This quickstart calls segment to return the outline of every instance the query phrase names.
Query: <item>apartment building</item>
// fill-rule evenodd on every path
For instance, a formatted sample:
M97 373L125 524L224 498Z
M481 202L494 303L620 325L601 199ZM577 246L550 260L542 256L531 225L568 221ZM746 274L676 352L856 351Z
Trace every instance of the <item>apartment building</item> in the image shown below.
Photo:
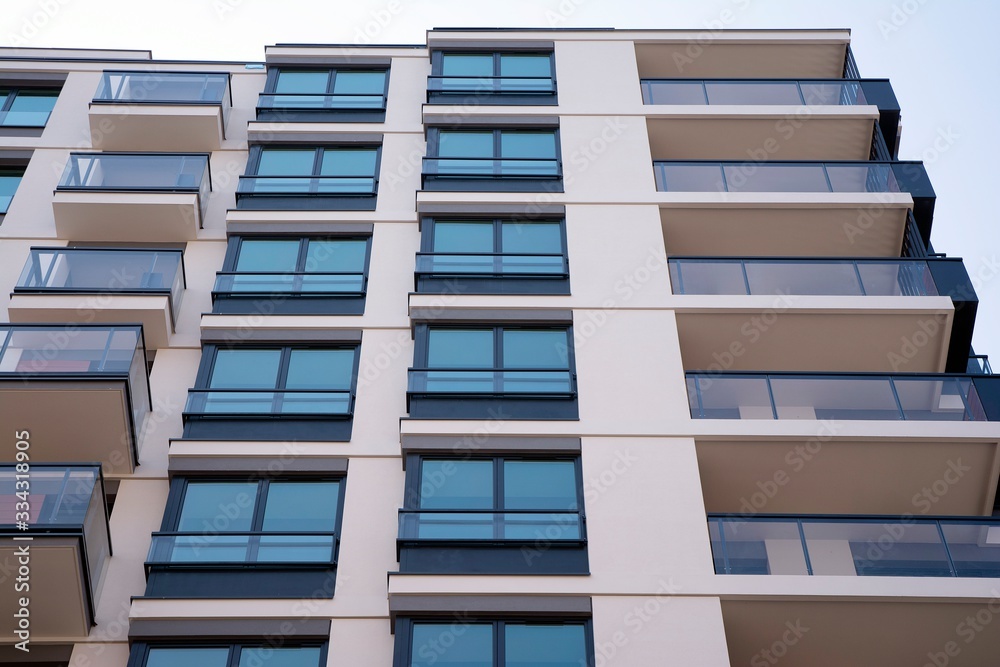
M1000 469L1000 382L970 346L978 301L966 266L930 247L935 194L922 163L899 159L900 109L888 80L860 77L846 29L766 31L433 29L415 46L275 45L262 63L157 61L144 51L0 49L0 287L0 512L0 662L38 667L286 667L853 666L987 666L1000 652L1000 521L993 517Z

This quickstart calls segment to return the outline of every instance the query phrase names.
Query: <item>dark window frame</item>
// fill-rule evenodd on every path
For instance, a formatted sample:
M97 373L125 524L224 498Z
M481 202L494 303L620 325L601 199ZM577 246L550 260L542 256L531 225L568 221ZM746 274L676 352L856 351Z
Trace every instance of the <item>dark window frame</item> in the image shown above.
M256 640L249 638L231 641L219 640L198 640L168 641L156 640L133 642L126 667L145 667L149 658L150 649L158 649L171 648L175 649L224 648L230 649L225 667L239 667L241 651L245 649L278 648L320 648L318 667L326 666L328 655L328 640L299 640L276 637Z
M361 292L287 291L283 292L227 291L212 289L213 314L250 314L260 312L272 312L278 314L353 315L364 314L370 269L373 233L344 233L320 234L298 233L276 234L232 234L228 240L226 254L221 271L217 272L217 278L226 275L252 274L257 272L241 272L236 269L244 241L283 241L298 240L300 245L295 270L284 275L310 275L305 269L309 243L316 241L366 241ZM326 272L313 272L318 276ZM261 272L278 274L282 272Z
M554 49L544 48L520 50L490 49L454 49L446 48L432 50L430 55L431 63L431 78L443 77L444 56L453 55L462 56L493 55L493 77L500 77L500 65L501 57L506 55L535 56L549 56L552 92L529 93L524 91L498 92L479 92L474 89L447 91L435 91L428 85L427 100L428 104L453 104L457 102L479 103L493 105L540 105L550 106L558 104L558 85Z
M5 94L4 104L0 104L0 130L16 130L39 131L45 129L61 93L61 87L22 85L7 86L0 85L0 90ZM28 125L8 124L3 122L4 116L10 109L17 97L22 92L43 93L55 93L51 97L55 100L44 124L40 125Z
M386 113L391 66L334 66L282 65L269 67L263 92L259 95L256 110L256 119L261 120L295 122L384 122ZM384 85L382 95L382 106L378 108L297 107L263 106L260 101L270 95L277 95L276 91L279 75L283 72L326 72L328 76L326 95L332 95L336 84L336 75L341 72L384 73ZM319 95L308 93L302 93L302 95Z

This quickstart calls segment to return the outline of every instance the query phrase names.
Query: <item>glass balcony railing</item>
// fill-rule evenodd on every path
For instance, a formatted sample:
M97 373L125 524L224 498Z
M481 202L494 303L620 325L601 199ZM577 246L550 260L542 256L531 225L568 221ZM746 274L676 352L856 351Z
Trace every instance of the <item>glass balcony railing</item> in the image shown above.
M278 564L291 565L322 565L331 566L336 563L336 549L338 540L335 533L319 532L211 532L158 532L152 534L152 541L145 566L147 574L154 568L243 568L256 566L271 567Z
M460 178L519 179L556 178L560 176L560 167L558 159L548 158L525 158L429 157L423 159L423 172L425 176Z
M182 250L151 250L108 248L31 248L28 259L14 289L14 293L67 294L108 293L113 294L163 294L169 296L171 319L175 320L186 284Z
M968 360L967 373L971 375L992 375L993 372L987 355L970 355Z
M211 180L208 154L150 153L106 153L72 153L57 187L57 191L90 191L165 193L198 193L199 206L203 214L211 188Z
M787 193L799 192L820 193L899 193L901 188L894 171L894 163L876 162L730 162L708 161L654 161L657 190L663 192L715 192L748 193L776 192Z
M740 80L642 79L641 84L644 105L821 105L832 106L868 104L860 81L842 80Z
M696 419L899 420L924 421L993 421L997 412L991 398L995 392L994 376L952 375L889 375L850 373L838 374L774 373L764 374L747 372L706 373L692 372L686 374L690 413Z
M366 196L375 195L377 181L373 176L240 176L236 195L299 196Z
M226 73L176 72L146 72L104 71L94 99L95 103L153 104L178 105L221 105L227 116L232 103L230 85L230 75Z
M526 541L533 542L539 539L555 542L565 541L575 544L585 540L585 528L583 516L577 512L554 512L549 510L488 511L444 510L399 510L399 542L437 541L441 542Z
M568 370L536 369L411 369L409 371L408 393L412 395L437 396L475 396L479 397L494 396L547 398L564 398L576 394L576 379L574 374Z
M718 258L673 258L668 260L673 294L724 295L778 295L899 296L935 296L939 293L926 260L863 259L856 260L822 259L740 259Z
M1000 518L941 518L844 516L830 517L759 516L750 518L710 515L708 519L716 574L850 576L971 577L1000 577Z
M450 277L515 278L568 278L569 273L567 258L562 254L549 253L515 254L489 253L416 253L416 275L422 276Z
M353 395L348 391L312 389L279 390L240 389L189 389L184 416L220 417L288 416L311 417L349 417L353 409Z
M257 295L267 296L276 294L314 296L364 296L366 289L366 281L363 273L337 272L307 272L285 273L245 272L218 272L212 295L228 294L248 296Z
M429 93L486 94L551 95L555 93L555 82L551 76L450 76L435 75L428 77L428 89Z
M276 93L261 93L258 98L257 110L269 110L276 109L302 111L354 111L358 110L371 111L385 110L386 106L386 96L382 94L366 94L346 93L336 94Z

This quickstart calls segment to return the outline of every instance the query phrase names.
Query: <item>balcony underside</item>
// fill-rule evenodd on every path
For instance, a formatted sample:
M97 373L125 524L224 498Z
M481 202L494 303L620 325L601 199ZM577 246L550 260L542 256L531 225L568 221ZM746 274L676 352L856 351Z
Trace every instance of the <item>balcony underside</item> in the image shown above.
M908 194L809 194L761 193L743 194L721 193L659 193L661 221L667 255L764 256L894 257L900 255L907 216L912 200Z
M784 667L884 667L892 665L947 665L951 667L981 667L995 663L1000 650L1000 632L985 626L987 617L995 621L997 603L995 598L978 600L920 601L861 601L849 600L827 601L803 600L776 601L764 600L722 600L722 610L732 665L767 665L780 663ZM762 651L770 651L771 662Z
M706 43L677 42L673 43L637 43L635 49L640 78L702 78L715 77L738 78L838 78L843 75L847 43L835 41L743 41L739 43L726 43L724 33L712 33L720 39L701 40Z
M982 515L992 508L998 474L993 465L998 445L994 442L942 439L937 441L882 438L875 440L843 439L837 428L819 424L817 437L796 439L753 438L696 439L696 448L706 508L709 513L752 515L758 513L902 515L922 511L936 515L967 516ZM921 495L939 480L954 480L942 494L942 481L929 497ZM844 492L849 479L850 492Z
M952 329L954 309L949 297L714 296L676 295L671 299L676 311L682 361L686 370L751 371L937 372L944 372Z
M78 191L57 191L53 198L53 208L57 233L60 238L70 241L149 242L176 242L194 240L202 221L196 193L144 193L101 191L84 192Z
M105 150L136 151L196 151L205 152L219 149L224 138L222 107L217 105L91 104L89 114L91 137L94 148Z
M0 614L5 620L0 636L0 642L7 644L22 641L12 633L15 626L14 615L19 609L18 600L22 595L30 598L29 613L31 648L38 642L49 640L65 640L84 639L89 635L91 628L88 605L85 595L86 585L79 537L42 535L35 536L32 542L14 541L8 537L0 537L0 568L4 572L17 573L19 565L17 551L19 547L29 544L30 592L15 593L13 575L6 578L9 590L0 596ZM16 423L0 417L3 424ZM31 439L35 442L35 432Z
M99 379L82 381L29 379L0 380L0 423L18 430L28 430L31 434L31 459L43 462L92 461L103 464L105 472L111 476L131 473L135 467L127 385L127 380Z
M867 160L870 154L874 124L878 117L878 109L872 106L802 107L776 106L737 106L647 105L647 127L652 157L656 160L746 160L749 156L751 163L769 160Z
M167 347L169 336L173 332L168 296L95 293L85 294L11 294L9 306L9 318L11 322L36 323L102 323L113 324L125 322L142 324L145 343L150 350Z

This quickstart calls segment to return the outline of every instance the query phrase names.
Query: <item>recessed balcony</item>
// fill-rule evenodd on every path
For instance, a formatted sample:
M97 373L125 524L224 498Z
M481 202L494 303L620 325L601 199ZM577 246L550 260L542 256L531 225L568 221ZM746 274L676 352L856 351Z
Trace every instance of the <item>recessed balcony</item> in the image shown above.
M225 128L232 105L229 73L105 71L95 97L90 105L89 118L93 147L104 150L193 151L210 151L219 149L225 137Z
M72 153L54 194L53 209L58 237L71 241L158 242L179 242L195 239L202 225L211 185L208 154L158 153Z
M753 370L762 369L811 371L832 368L855 371L966 372L978 301L961 258L881 259L675 257L668 260L683 362L688 369L708 369L724 363L725 370Z
M908 212L912 209L919 234L925 246L929 240L935 195L921 162L709 161L656 161L654 165L666 249L669 255L780 256L899 256L907 229Z
M19 472L13 464L0 465L0 563L11 591L0 597L0 613L7 619L16 619L20 609L19 598L28 597L29 636L32 643L52 639L87 638L94 623L95 608L106 564L111 555L108 515L101 466L96 464L53 465L33 462L36 449L45 445L38 432L32 430L29 438L30 474ZM3 624L0 641L14 643L26 639L16 633L17 620ZM30 572L24 583L29 587L15 589L15 575L25 565ZM16 421L4 421L14 426Z
M848 31L767 32L726 30L707 33L697 33L668 40L636 40L635 48L637 68L641 78L669 78L722 76L738 78L757 78L769 76L835 78L844 75L849 52L850 35ZM705 39L704 34L711 34L711 39Z
M119 322L138 322L142 324L147 345L154 349L165 347L174 329L186 283L182 250L152 250L109 248L31 248L29 258L14 289L9 306L9 315L12 322L99 322L111 324Z
M151 404L142 327L138 325L113 326L86 324L55 325L15 324L0 326L0 423L32 433L31 458L39 462L100 461L111 474L131 473L137 463L138 436Z
M643 99L647 109L647 126L652 155L658 159L743 159L749 154L753 160L864 160L870 157L873 141L873 131L877 126L889 146L895 146L899 107L887 80L832 80L643 79L641 83Z

